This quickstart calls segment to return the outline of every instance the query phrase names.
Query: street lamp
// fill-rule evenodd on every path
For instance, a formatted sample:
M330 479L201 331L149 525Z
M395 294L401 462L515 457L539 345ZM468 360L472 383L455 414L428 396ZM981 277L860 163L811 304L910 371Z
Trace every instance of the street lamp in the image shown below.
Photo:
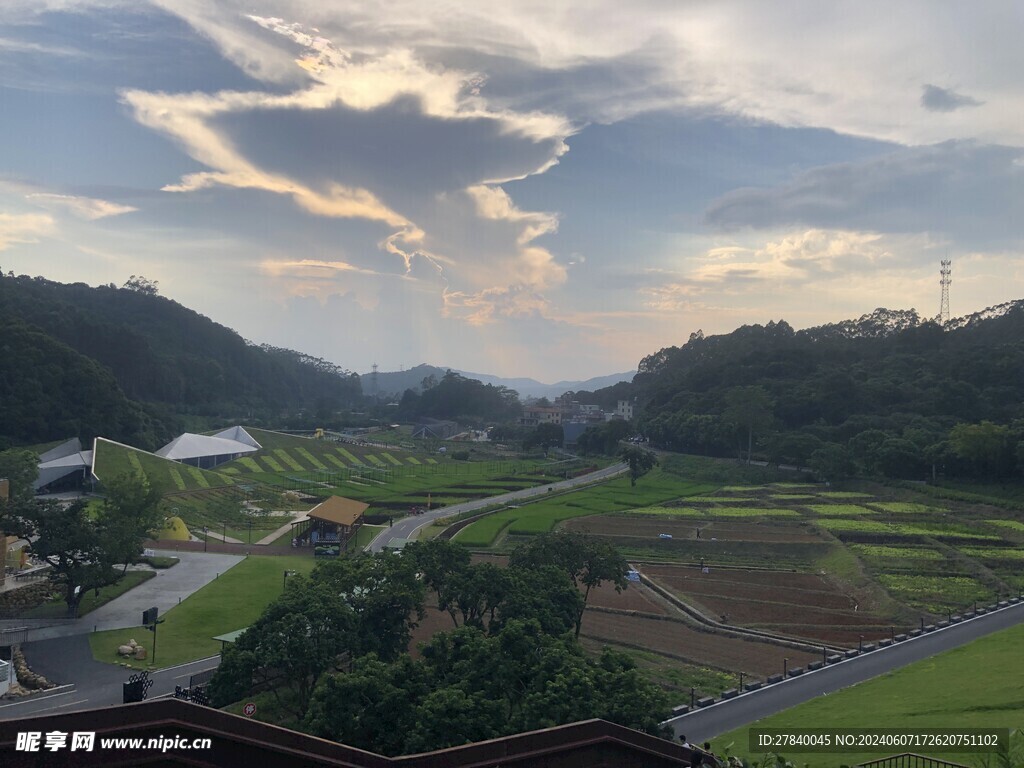
M286 588L286 582L288 577L296 575L296 571L292 570L285 570L283 573L283 583L282 590L284 591Z
M863 653L863 645L864 635L861 634L859 637L858 651Z
M204 552L208 551L209 527L204 525Z

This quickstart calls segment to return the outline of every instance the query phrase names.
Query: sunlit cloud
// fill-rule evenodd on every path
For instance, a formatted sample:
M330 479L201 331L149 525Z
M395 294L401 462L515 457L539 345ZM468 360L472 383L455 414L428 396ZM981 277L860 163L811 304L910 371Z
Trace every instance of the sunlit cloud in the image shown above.
M94 198L47 193L32 193L25 196L28 201L41 207L57 210L65 210L79 218L87 220L95 220L128 213L138 210L136 207Z
M33 243L38 242L41 237L51 234L55 229L55 223L52 217L46 214L12 214L0 212L0 250L5 250L16 244Z

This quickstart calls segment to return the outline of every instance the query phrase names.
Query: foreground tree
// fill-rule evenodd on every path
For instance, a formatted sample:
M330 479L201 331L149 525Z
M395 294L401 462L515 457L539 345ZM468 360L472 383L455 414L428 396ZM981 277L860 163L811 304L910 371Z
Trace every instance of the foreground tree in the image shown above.
M159 507L163 492L159 487L150 485L146 478L139 475L126 473L106 483L106 495L98 515L99 530L103 539L103 546L112 563L122 563L122 575L126 572L128 565L137 562L145 540L150 537L151 532L162 527L164 516Z
M286 592L268 607L264 613L223 655L223 660L210 686L214 704L221 706L248 694L253 684L269 685L280 705L300 718L305 714L313 691L321 675L334 668L338 658L350 647L355 623L353 613L328 585L311 582L303 576L296 576L288 583ZM282 695L285 691L292 693L290 697Z
M533 537L528 543L516 548L510 558L510 567L533 570L552 565L567 575L576 589L583 591L582 600L575 617L575 633L578 638L581 630L582 618L591 590L606 582L611 582L617 591L625 589L628 583L625 577L630 566L614 546L574 532L559 532Z
M99 526L90 516L85 501L77 501L67 506L51 501L28 500L12 503L9 514L13 530L31 541L29 547L32 554L50 564L52 571L52 579L62 588L70 616L76 615L81 596L89 589L97 589L117 580L118 575L113 568L113 560L104 546L103 536Z

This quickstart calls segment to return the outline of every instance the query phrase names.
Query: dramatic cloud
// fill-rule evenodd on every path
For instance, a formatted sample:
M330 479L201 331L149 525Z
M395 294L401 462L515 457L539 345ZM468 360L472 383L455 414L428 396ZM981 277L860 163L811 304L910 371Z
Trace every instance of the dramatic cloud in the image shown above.
M948 142L939 145L902 150L886 156L855 163L826 166L799 175L789 183L766 189L741 189L723 196L708 209L705 219L714 226L729 230L747 227L760 229L799 226L891 232L929 232L946 235L964 245L993 246L1019 242L1024 236L1024 220L1018 215L1024 204L1024 150L1012 147L979 145L971 142Z
M146 274L173 297L254 339L300 348L356 369L425 361L478 370L572 379L628 368L663 344L681 343L696 327L712 333L773 317L810 325L859 315L881 304L931 306L936 293L935 261L954 258L956 301L984 306L1019 296L1024 156L1024 52L1012 3L960 4L922 0L825 3L813 0L687 2L595 0L424 3L420 0L147 0L7 0L0 46L0 212L4 267L64 279L122 283L129 274ZM357 333L310 333L309 328L358 329Z
M924 108L936 112L951 112L964 107L979 106L983 103L971 97L957 93L949 89L945 89L931 84L925 84L922 89L921 103Z

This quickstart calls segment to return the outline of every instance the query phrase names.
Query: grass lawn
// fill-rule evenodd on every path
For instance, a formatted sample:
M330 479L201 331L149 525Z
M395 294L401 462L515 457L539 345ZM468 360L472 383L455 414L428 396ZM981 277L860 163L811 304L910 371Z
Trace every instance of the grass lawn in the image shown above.
M1024 726L1024 698L1021 693L1020 656L1024 638L1023 624L924 660L866 682L808 702L752 724L763 728L949 728L968 727L1017 729ZM894 749L881 753L833 754L814 753L786 754L798 765L810 764L816 768L829 768L860 763L905 750ZM730 743L729 754L759 757L748 752L748 726L714 739L713 745L720 754ZM980 764L981 755L943 754L927 750L925 754L959 763Z
M157 662L159 667L167 667L220 653L220 644L212 637L247 627L257 619L269 603L281 594L284 570L293 570L307 574L313 569L314 559L307 557L248 557L165 614L158 630ZM152 660L152 633L140 627L92 633L89 637L94 658L102 662L119 663L120 658L116 654L117 647L133 638L146 647ZM148 661L135 663L143 667Z
M369 525L363 524L356 533L354 540L350 546L350 549L355 548L364 548L387 526L379 525Z
M155 576L155 571L129 571L117 583L101 588L98 597L95 590L89 590L81 599L77 616L81 617ZM62 618L67 616L67 603L60 597L28 611L24 616L34 618Z

